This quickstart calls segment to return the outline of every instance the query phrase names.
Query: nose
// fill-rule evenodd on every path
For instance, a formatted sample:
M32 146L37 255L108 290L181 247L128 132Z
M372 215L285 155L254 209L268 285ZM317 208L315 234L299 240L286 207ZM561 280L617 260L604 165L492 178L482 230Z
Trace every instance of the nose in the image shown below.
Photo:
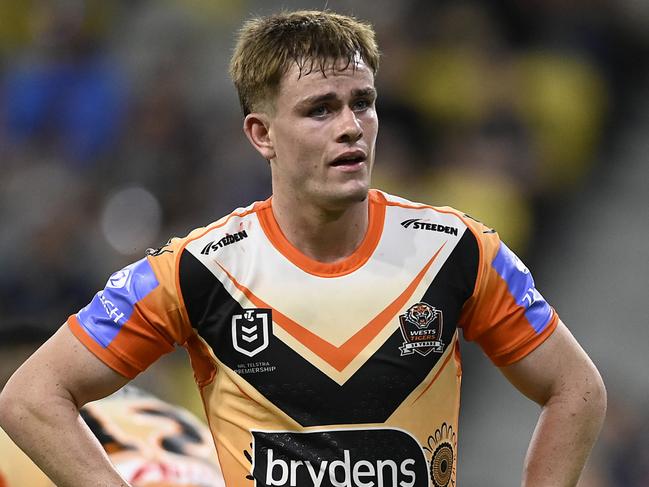
M356 113L349 107L345 107L342 111L340 115L339 134L337 138L337 142L348 143L353 143L359 140L363 134L363 130L359 119L358 118Z

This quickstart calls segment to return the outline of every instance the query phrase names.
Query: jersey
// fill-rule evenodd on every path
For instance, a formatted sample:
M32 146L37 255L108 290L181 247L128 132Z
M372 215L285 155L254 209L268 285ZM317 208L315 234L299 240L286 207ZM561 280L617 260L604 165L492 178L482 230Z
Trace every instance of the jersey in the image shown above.
M453 208L425 206L372 189L369 194L369 226L363 241L352 255L336 263L322 263L305 256L286 239L272 214L272 198L237 210L214 223L149 252L145 258L113 274L91 303L67 320L72 331L101 360L125 377L133 377L178 343L188 349L227 486L358 486L408 487L449 486L455 484L461 372L459 336L478 343L496 365L501 366L520 360L541 344L554 330L559 317L537 290L529 270L499 238L496 232Z
M53 487L53 483L48 478L13 442L5 432L0 427L0 487L19 487L23 486L38 487Z
M130 386L115 394L99 401L89 403L81 409L81 416L101 443L117 470L133 487L223 487L223 481L210 433L206 425L192 414L182 408L167 403ZM11 440L0 428L0 487L54 487L53 483L40 470Z

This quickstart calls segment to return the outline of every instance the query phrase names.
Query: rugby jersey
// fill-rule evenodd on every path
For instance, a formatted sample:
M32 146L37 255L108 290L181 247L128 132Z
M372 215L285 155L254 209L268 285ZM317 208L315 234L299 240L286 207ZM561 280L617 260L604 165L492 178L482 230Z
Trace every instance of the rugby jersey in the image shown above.
M536 289L529 270L499 238L496 232L453 208L425 206L372 189L369 194L369 226L363 241L353 254L335 263L320 263L304 255L286 239L273 216L271 199L240 208L210 225L177 239L112 275L90 304L67 320L72 331L100 359L125 377L133 377L178 344L188 349L227 486L337 486L341 485L418 487L455 485L461 365L458 337L459 329L467 341L476 341L495 364L502 367L524 357L544 341L556 327L558 317Z
M130 386L102 400L89 403L81 409L81 416L103 446L113 464L123 477L134 487L223 487L223 481L210 433L206 425L185 409L169 404ZM55 487L49 479L12 441L0 428L0 487Z

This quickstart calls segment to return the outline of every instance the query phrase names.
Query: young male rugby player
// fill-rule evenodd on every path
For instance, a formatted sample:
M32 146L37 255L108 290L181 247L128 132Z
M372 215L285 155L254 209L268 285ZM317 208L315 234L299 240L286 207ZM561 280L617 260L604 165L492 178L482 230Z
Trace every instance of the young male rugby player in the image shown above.
M166 245L114 274L89 305L76 314L15 374L0 397L0 421L9 434L60 486L127 485L109 464L96 440L80 427L79 407L116 390L177 344L188 348L227 486L364 486L434 487L455 485L460 377L459 335L478 344L515 387L542 407L525 461L524 486L574 486L602 424L605 408L605 389L594 365L535 287L529 271L491 229L450 207L436 208L369 189L378 129L374 80L380 59L372 28L363 22L330 12L297 11L251 20L242 27L231 63L231 73L243 107L245 136L271 167L272 198L239 209Z

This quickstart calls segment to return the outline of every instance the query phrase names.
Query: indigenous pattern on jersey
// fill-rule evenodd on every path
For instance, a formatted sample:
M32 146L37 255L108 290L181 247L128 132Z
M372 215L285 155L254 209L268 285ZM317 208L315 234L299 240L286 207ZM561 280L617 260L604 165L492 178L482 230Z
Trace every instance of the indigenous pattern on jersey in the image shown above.
M162 401L133 387L128 386L119 392L99 401L89 403L81 409L81 416L103 446L113 464L125 480L135 487L224 487L224 483L209 430L204 423L184 409ZM6 477L0 487L50 487L54 485L22 451L0 429L0 478Z
M306 257L288 242L274 219L270 200L242 208L183 239L174 239L142 260L113 275L89 305L68 320L72 330L83 343L110 367L131 378L176 344L187 347L204 402L227 486L325 486L443 487L455 485L461 366L457 331L461 328L465 339L477 341L496 366L508 365L526 356L551 334L559 318L537 291L529 271L492 230L456 210L418 204L373 190L369 196L369 227L363 242L349 258L327 265Z

